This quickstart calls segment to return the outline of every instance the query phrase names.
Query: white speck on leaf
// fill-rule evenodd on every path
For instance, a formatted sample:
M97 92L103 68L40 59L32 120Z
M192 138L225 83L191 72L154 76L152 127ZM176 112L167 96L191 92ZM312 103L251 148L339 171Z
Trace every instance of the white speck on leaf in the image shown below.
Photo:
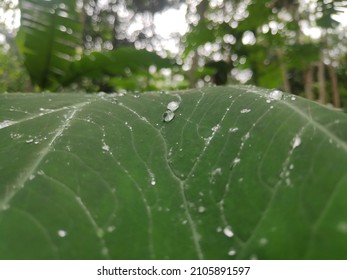
M222 170L219 166L219 168L217 168L211 171L210 175L209 182L214 184L215 182L215 177L218 175L222 175Z
M297 135L296 135L293 140L292 147L294 149L298 147L299 145L300 147L301 142L301 138Z
M64 238L67 234L67 232L66 231L61 229L60 231L59 229L57 233L59 237Z
M262 246L264 246L268 244L268 240L265 238L261 238L259 241L259 245Z
M109 152L110 148L106 143L103 143L102 150Z
M198 209L199 214L200 213L204 213L206 210L207 209L203 206L199 206Z
M117 228L114 226L108 226L107 228L107 232L111 233L112 232Z
M249 139L250 137L250 133L248 132L242 137L242 141L245 141Z
M292 96L294 97L291 97L291 100L294 101L296 100L296 97Z
M243 113L248 113L252 110L250 109L243 109L240 111L243 115Z
M235 256L236 254L236 250L235 249L231 249L228 251L228 255L231 256Z
M223 231L224 235L230 238L233 237L234 233L232 231L230 226L228 226L224 228Z
M149 172L150 178L150 183L153 187L154 186L156 185L156 181L155 176L152 172Z
M220 125L217 125L213 127L210 129L214 132L216 132L220 129Z
M240 129L236 127L232 128L230 128L229 131L230 133L234 133Z
M32 138L25 141L25 142L29 144L34 142L34 138L33 140Z

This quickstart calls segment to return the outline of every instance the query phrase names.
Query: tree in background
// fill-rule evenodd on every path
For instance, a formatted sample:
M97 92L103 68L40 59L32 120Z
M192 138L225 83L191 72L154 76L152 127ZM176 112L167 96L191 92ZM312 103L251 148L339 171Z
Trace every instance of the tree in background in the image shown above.
M278 0L244 1L213 1L201 0L197 6L195 1L191 2L189 10L190 25L191 29L184 39L186 47L183 52L183 56L191 66L193 72L199 81L200 67L204 65L214 71L212 75L205 75L205 83L215 79L219 76L228 75L230 80L246 82L265 87L276 87L295 94L304 95L308 98L318 100L323 103L333 103L335 107L340 107L340 84L344 79L336 74L344 64L343 59L347 51L343 48L345 40L341 26L335 21L333 16L346 6L346 1L282 1ZM216 63L222 61L229 67L216 67ZM312 31L316 31L320 36L312 37ZM196 85L196 80L191 80L191 86Z
M248 83L269 88L278 88L324 103L331 103L337 107L346 104L347 97L343 82L346 76L346 30L334 20L334 16L346 5L346 1L312 1L264 0L256 1L222 0L206 1L191 0L185 2L188 8L186 18L191 30L181 39L181 52L175 57L178 64L182 66L183 71L166 59L157 56L154 51L166 55L161 46L161 38L155 33L154 18L155 13L184 4L181 0L152 1L126 0L116 0L102 1L96 0L58 1L20 0L19 5L22 14L20 30L15 38L31 78L37 89L103 91L110 92L121 89L132 90L158 90L156 89L203 86L207 84ZM16 9L11 0L5 0L1 5L7 9ZM170 68L165 78L157 69ZM179 78L173 78L177 72Z

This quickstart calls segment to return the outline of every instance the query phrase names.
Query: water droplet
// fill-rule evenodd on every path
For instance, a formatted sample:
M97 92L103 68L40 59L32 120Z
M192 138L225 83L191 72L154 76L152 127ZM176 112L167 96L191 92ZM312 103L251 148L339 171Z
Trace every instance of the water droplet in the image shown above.
M268 240L265 238L261 238L259 241L259 245L262 246L264 246L268 244Z
M220 129L220 125L219 124L215 126L210 129L214 132L216 132Z
M12 139L19 139L23 137L23 135L16 133L11 133L10 136Z
M61 229L62 230L58 230L57 234L59 235L57 236L64 238L67 234L67 232L66 231Z
M203 206L199 206L198 209L199 214L200 213L204 213L206 210L207 209Z
M111 233L112 232L117 228L114 226L108 226L107 228L107 232Z
M224 235L225 235L230 238L233 237L234 233L232 231L230 226L228 226L224 228L223 231Z
M266 103L271 103L271 101L272 100L268 99L267 98Z
M242 138L241 140L244 141L248 140L250 138L250 134L248 131Z
M175 101L171 101L173 102L169 102L167 106L167 109L173 112L177 110L179 107L180 103Z
M300 147L301 142L301 138L297 135L296 135L293 140L292 147L294 149L298 147L299 145Z
M35 174L34 176L33 174L29 176L29 179L30 181L34 179L35 178Z
M281 100L283 96L283 92L279 90L274 90L270 92L269 97L272 99L277 100Z
M240 129L236 127L232 128L230 128L229 131L230 133L234 133Z
M185 223L186 225L188 221L187 220L183 220L182 222L183 226Z
M243 113L248 113L252 110L250 109L243 109L240 111L243 115Z
M106 143L103 143L102 150L109 152L110 148Z
M212 177L213 176L217 175L221 175L222 174L222 170L219 166L219 168L217 168L211 172Z
M44 175L45 173L44 174L43 170L41 170L37 171L37 174L40 175Z
M218 232L222 232L222 227L218 226L220 227L217 227L216 231Z
M296 97L292 96L291 99L293 101L297 100L296 99Z
M239 158L235 158L233 162L234 165L236 165L240 163L241 159Z
M35 140L31 138L31 139L26 140L25 142L29 144L29 143L33 143L34 141Z
M231 256L235 256L236 254L236 250L235 249L231 249L228 251L228 255Z
M292 164L290 164L289 169L292 170L294 169L294 165Z
M13 124L14 123L16 122L14 121L9 120L5 120L1 122L0 123L0 129L4 128Z
M164 122L168 122L172 121L175 116L175 115L172 111L168 110L163 114L163 120Z
M156 185L156 181L155 176L150 170L148 170L150 178L150 183L153 187L154 186Z

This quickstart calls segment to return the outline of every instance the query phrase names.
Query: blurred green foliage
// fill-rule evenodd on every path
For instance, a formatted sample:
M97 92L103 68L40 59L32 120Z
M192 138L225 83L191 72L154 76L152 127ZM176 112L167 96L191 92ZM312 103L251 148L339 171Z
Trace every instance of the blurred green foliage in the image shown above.
M277 88L339 107L346 106L346 91L343 87L346 79L347 35L346 28L339 24L334 17L346 7L346 1L298 1L276 0L242 1L238 0L210 1L204 0L187 2L179 0L155 1L118 1L112 0L100 2L96 0L85 0L81 1L59 0L44 1L36 0L20 0L18 8L9 0L0 3L0 9L7 10L21 8L21 24L16 39L19 56L13 44L9 53L3 49L1 62L3 71L13 71L13 86L6 86L12 81L7 73L6 83L2 84L3 90L12 91L22 88L26 89L64 91L68 90L81 91L101 91L110 92L118 90L138 91L183 88L217 84L248 83L269 88ZM188 32L181 38L179 54L171 54L161 48L161 37L155 33L154 18L155 14L180 5L187 7ZM19 86L25 83L18 76L23 62L32 81L33 87ZM17 69L8 69L9 59L15 59L16 63L10 63Z
M5 48L2 46L0 46L0 92L24 92L30 90L30 79L28 74L17 55L13 50Z

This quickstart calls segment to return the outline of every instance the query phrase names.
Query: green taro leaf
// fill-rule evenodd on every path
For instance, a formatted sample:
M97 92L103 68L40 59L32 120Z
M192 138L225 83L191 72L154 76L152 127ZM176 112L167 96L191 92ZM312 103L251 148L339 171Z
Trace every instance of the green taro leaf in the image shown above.
M248 86L209 88L167 93L150 93L139 95L19 94L4 94L0 96L0 259L288 259L347 259L347 118L345 114L331 110L301 98ZM170 104L175 117L163 123L163 113L168 119L167 104L172 101L180 102L177 111L174 104Z

